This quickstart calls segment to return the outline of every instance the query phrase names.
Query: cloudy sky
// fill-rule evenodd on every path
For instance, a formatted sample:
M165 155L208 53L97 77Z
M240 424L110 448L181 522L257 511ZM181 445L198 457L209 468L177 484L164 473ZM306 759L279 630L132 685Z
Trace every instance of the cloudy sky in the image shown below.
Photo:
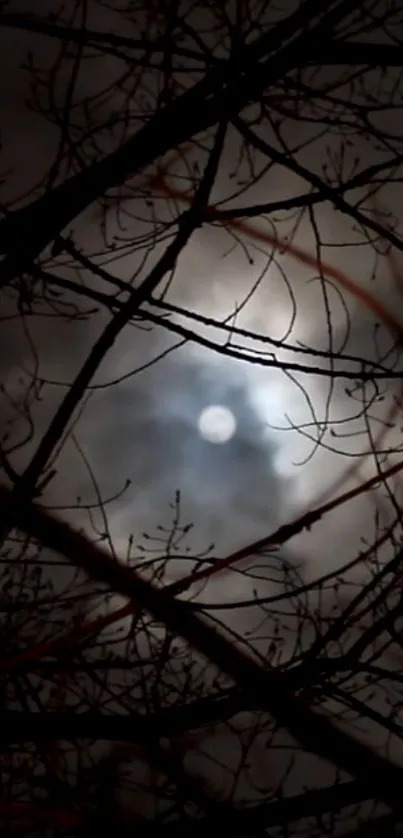
M175 491L180 490L183 523L194 522L193 545L204 547L213 542L219 555L259 537L315 501L351 463L349 456L367 448L365 421L360 418L360 396L347 396L343 379L330 390L328 379L312 374L288 375L265 366L232 360L189 341L147 368L148 364L181 338L157 326L136 323L122 333L93 383L94 388L75 429L75 441L67 441L48 492L52 504L72 503L77 493L88 502L94 491L76 441L85 453L103 497L114 496L130 480L130 488L109 509L111 531L122 548L131 531L137 536L169 523ZM318 276L290 256L274 254L269 246L215 227L199 230L181 255L164 300L181 307L280 340L286 336L289 345L329 350L329 340L347 354L377 360L391 343L383 326L374 341L375 317L350 295L329 285L326 298ZM1 61L8 65L1 82L4 187L2 199L17 198L24 204L23 192L40 181L54 159L59 130L25 104L30 94L30 75L20 67L31 49L39 66L50 67L59 45L41 36L3 28L1 32ZM80 323L41 318L5 322L1 333L3 375L9 392L21 393L33 372L45 382L40 400L32 406L37 440L105 321L105 313L90 314ZM120 235L118 254L106 253L99 208L93 206L73 225L74 242L117 277L130 280L141 266L135 281L140 281L161 253L163 244L141 247L141 237L150 234L152 211L162 221L175 211L163 196L149 209L131 183L119 217L113 204L106 214L107 236ZM324 244L323 258L381 296L383 303L395 310L401 300L389 279L385 259L375 260L373 250L363 244L363 235L326 205L314 214ZM343 528L344 550L354 550L373 514L372 501L359 500L290 545L291 552L321 568L338 561L339 542L327 537ZM274 165L242 198L243 204L279 200L301 191L302 181ZM233 177L241 145L230 131L211 201L228 200L244 183L248 170L244 160ZM210 405L219 405L230 411L237 428L231 439L220 444L201 437L200 416ZM116 60L93 60L93 72L84 69L76 81L75 101L104 88L121 67ZM337 136L319 137L301 151L300 160L318 173L330 158L338 149ZM278 235L288 236L296 224L295 242L314 254L315 243L310 220L278 213ZM363 166L379 160L367 143L353 138L346 154ZM90 6L88 25L121 28L123 23L95 4ZM301 146L311 130L309 125L290 121L284 127L284 139ZM173 314L173 321L195 329L211 340L224 341L224 334ZM119 108L117 91L94 108L95 118ZM282 350L276 357L315 365L329 363ZM56 74L55 95L62 101L69 73L63 68ZM374 418L386 411L393 391L390 386L382 403L372 408ZM73 277L61 258L50 263L61 275ZM16 464L26 461L34 440L15 455ZM381 200L393 209L397 199L392 189ZM314 422L326 424L319 448ZM50 100L40 85L37 96L44 107ZM232 345L248 346L243 338L232 337ZM117 139L113 134L102 141L111 148ZM371 477L374 464L366 463L363 473ZM330 311L333 332L329 339L327 320ZM256 157L256 170L263 169L264 161ZM185 162L173 168L180 177ZM22 418L15 433L24 434ZM92 307L80 301L82 311ZM252 222L263 229L262 219Z
M349 360L337 362L345 370L357 369L354 357L391 367L395 364L394 339L362 301L342 290L335 280L324 285L317 272L287 254L274 252L270 244L216 225L199 229L181 255L174 271L157 290L156 297L177 309L149 306L150 316L163 315L170 324L192 330L210 345L204 346L150 320L134 321L122 332L95 377L70 436L52 465L55 472L43 498L59 510L76 504L93 504L103 497L115 550L124 557L130 534L135 536L135 548L149 544L143 533L163 539L152 543L161 550L176 514L175 496L180 491L180 523L195 525L177 550L205 551L212 544L212 555L220 556L260 538L312 506L329 491L368 448L399 392L396 384L384 384L379 393L368 383L364 394L342 377L334 383L314 370L329 368L329 361L314 353L342 351ZM18 470L27 464L54 412L110 316L93 303L68 294L54 299L61 316L16 317L15 298L4 292L1 302L0 359L3 387L0 396L0 425L5 449L18 442L11 461ZM35 66L50 70L58 56L59 42L40 36L0 27L0 101L3 143L1 201L15 200L20 207L32 199L29 189L41 189L58 155L60 129L37 110L62 107L71 76L71 64L60 63L50 95L36 72L37 86L22 65L32 50ZM114 190L107 208L93 204L65 231L86 257L118 279L140 284L165 249L164 223L177 217L181 204L158 194L151 205L143 199L144 173L126 184L119 203ZM315 226L321 235L323 260L340 269L399 318L403 300L382 255L377 255L347 217L320 203L311 218L278 211L270 222L259 217L250 224L285 238L315 256ZM364 542L374 540L380 514L384 520L392 514L385 490L350 502L290 542L282 553L308 580L353 559ZM102 133L96 152L89 137L80 146L85 159L113 150L126 137L119 116L126 109L133 132L153 97L152 80L143 78L140 93L131 76L119 90L107 86L124 71L119 60L102 57L85 66L74 81L74 129L82 141L85 128L83 101L101 90L103 95L90 105L90 120L111 119L111 130ZM253 162L258 181L251 187L249 163L235 130L229 130L211 203L225 202L225 208L286 199L307 190L301 178L257 155ZM352 133L340 164L340 139L335 132L288 118L281 137L295 149L299 162L321 176L325 165L351 173L384 159L387 151ZM225 573L203 590L203 600L224 602L278 589L272 564L261 580ZM110 293L109 284L83 270L78 274L70 256L45 254L42 265L62 278L84 281L89 287ZM135 27L94 2L88 5L88 26L136 35ZM182 189L190 160L204 168L209 140L203 136L200 147L175 161L168 176L171 187ZM251 340L208 325L209 318L288 345L280 347ZM228 438L217 442L218 420L206 424L206 409L219 406L230 418ZM381 192L382 205L392 211L401 232L399 183ZM245 612L219 615L242 632L253 628L255 617ZM398 460L401 444L397 427L382 441L389 461ZM100 513L63 512L89 529L104 526ZM389 148L400 148L393 115L382 113L382 129L389 132ZM282 371L265 363L274 355L280 362L309 365L313 372ZM372 456L361 462L361 478L373 477L378 465ZM251 364L211 349L212 340L235 354L250 354ZM169 564L169 581L183 573L183 561ZM37 4L37 14L48 9L44 1ZM343 488L357 485L355 475Z

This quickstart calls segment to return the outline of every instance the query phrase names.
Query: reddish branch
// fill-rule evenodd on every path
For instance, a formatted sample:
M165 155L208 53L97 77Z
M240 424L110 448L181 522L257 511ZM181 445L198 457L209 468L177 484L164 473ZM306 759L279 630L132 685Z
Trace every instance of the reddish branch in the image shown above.
M167 586L164 590L174 595L186 591L191 585L210 577L240 561L267 549L281 546L304 529L309 529L326 514L365 493L380 483L403 471L403 460L381 473L376 475L359 486L346 492L323 505L304 514L291 523L283 525L270 535L246 546L217 561L212 565L197 571L178 581ZM63 637L53 638L11 657L0 660L0 671L9 671L24 664L72 647L87 637L97 633L132 614L135 609L134 602L130 602L116 610L96 618L75 629Z
M61 554L72 564L80 568L91 578L106 584L111 590L131 600L134 605L148 611L156 621L165 624L169 631L182 637L233 680L250 695L256 697L281 727L285 727L303 748L329 761L364 783L371 795L403 813L403 804L400 791L403 780L403 770L372 751L365 745L358 742L336 727L324 716L312 710L291 692L281 674L265 671L247 655L229 642L207 623L192 612L186 604L175 599L166 591L157 589L128 566L111 557L106 551L88 541L86 537L34 504L18 502L8 488L0 487L0 503L6 515L14 518L17 527L36 539L44 546Z

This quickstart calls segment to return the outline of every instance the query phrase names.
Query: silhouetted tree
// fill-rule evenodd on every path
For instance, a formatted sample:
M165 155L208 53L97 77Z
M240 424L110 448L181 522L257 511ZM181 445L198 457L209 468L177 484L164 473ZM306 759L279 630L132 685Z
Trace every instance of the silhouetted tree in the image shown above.
M402 825L400 741L403 687L401 625L401 348L403 327L399 252L403 247L399 199L402 165L402 10L397 0L334 0L297 3L125 1L118 6L94 0L78 0L60 5L41 3L32 13L0 2L3 73L3 150L0 234L2 301L0 419L2 602L0 820L6 834L91 835L110 828L128 835L205 835L218 827L227 835L400 835ZM235 443L212 451L191 436L201 408L199 392L226 393L228 402L243 418ZM290 461L300 452L303 503L285 501L266 480L266 453L279 449ZM193 525L182 507L189 487L198 499L200 515ZM171 490L171 521L160 520L162 483ZM226 518L219 505L226 481L233 485ZM173 383L163 405L152 400L171 374ZM278 387L286 389L290 407L273 408ZM187 478L186 451L195 451L195 478ZM135 444L125 447L127 425L134 425ZM185 491L175 493L178 460ZM211 527L202 513L217 506Z

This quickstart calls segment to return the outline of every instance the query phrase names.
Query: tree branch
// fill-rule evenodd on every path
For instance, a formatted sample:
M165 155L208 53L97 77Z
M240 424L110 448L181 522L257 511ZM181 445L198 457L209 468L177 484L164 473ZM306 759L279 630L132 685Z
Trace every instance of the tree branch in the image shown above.
M328 35L332 28L352 10L350 0L332 0L324 7L320 0L306 0L295 12L251 44L244 46L223 65L211 69L200 82L156 114L132 137L115 152L90 166L26 207L11 214L0 222L0 252L7 254L1 265L0 288L9 283L35 259L78 214L111 188L120 184L187 140L242 108L257 97L264 86L275 81L299 63L301 55L308 54L317 39Z
M403 780L403 770L347 735L342 729L333 726L328 718L312 710L290 692L281 675L266 671L212 628L206 621L200 619L187 608L186 604L174 599L169 593L159 590L135 573L132 568L115 560L105 551L88 541L86 537L33 504L23 503L14 497L9 489L0 487L0 504L6 517L13 519L16 526L37 539L42 545L58 552L74 565L81 568L91 578L104 583L113 591L133 601L134 605L151 613L156 620L165 624L170 631L181 636L210 661L231 677L247 692L257 697L279 725L286 728L304 748L343 769L366 785L369 795L373 795L399 812L403 812L403 803L400 791Z
M294 159L277 150L265 140L260 137L238 116L232 116L231 121L246 141L272 160L303 178L318 190L323 195L325 199L330 201L344 214L354 219L360 226L370 229L382 238L391 242L394 246L403 252L403 239L398 236L375 220L365 215L359 210L351 206L342 196L339 189L328 186L323 180L303 166Z

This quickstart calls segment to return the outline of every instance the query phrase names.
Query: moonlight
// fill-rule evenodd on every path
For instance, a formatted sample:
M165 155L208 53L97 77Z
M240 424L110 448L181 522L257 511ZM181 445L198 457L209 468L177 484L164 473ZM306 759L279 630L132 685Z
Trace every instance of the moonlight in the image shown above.
M206 440L215 444L221 444L226 442L233 437L236 430L236 421L232 412L226 407L219 405L211 405L203 410L200 416L198 425L201 436Z

